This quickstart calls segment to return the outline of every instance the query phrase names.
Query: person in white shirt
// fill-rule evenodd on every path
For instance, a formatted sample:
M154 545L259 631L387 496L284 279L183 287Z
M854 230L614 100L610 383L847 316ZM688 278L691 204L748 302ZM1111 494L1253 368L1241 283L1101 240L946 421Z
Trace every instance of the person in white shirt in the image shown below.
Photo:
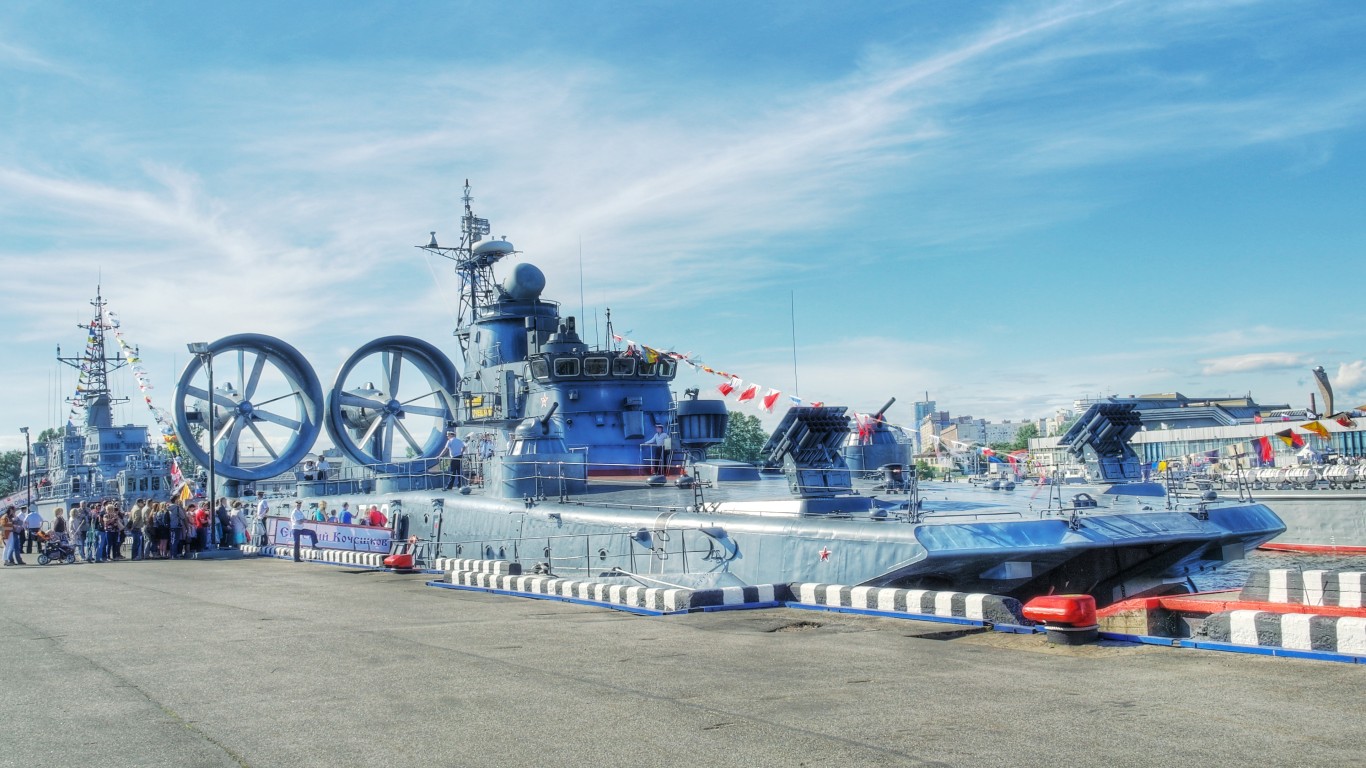
M640 446L650 448L650 454L647 460L649 466L654 474L665 474L665 455L668 444L668 437L663 424L655 424L655 434Z
M263 547L268 546L268 532L266 519L269 513L269 504L263 491L258 491L257 495L258 499L255 512L255 526L257 534L257 545Z
M436 458L449 457L449 465L446 482L444 488L449 490L462 484L462 457L465 450L465 444L453 430L448 432L448 439L442 451Z
M26 554L33 554L34 545L38 538L38 534L41 529L43 520L41 515L36 508L31 508L25 518L26 540ZM41 552L41 546L39 548Z
M308 516L303 508L301 501L296 501L295 506L291 514L291 530L294 543L294 562L301 562L300 538L306 535L310 540L310 548L317 548L317 536L315 531L305 526Z

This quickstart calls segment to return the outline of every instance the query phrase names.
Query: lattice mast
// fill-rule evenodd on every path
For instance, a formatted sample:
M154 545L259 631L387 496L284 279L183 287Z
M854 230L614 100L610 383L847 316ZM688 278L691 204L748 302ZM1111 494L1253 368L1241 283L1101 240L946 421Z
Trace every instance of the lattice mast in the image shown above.
M473 199L468 178L465 183L462 199L464 203L460 244L455 247L443 247L438 245L435 231L431 232L431 241L426 245L418 247L428 252L455 262L457 273L461 280L457 324L454 334L459 342L463 357L469 354L470 332L480 310L495 305L500 291L494 280L493 265L505 255L505 251L495 250L477 254L474 246L490 233L489 220L474 216L471 204Z
M79 357L62 357L60 345L57 346L57 360L74 368L79 372L77 392L66 400L75 408L80 407L86 410L86 426L112 426L112 406L130 402L128 397L114 397L109 387L108 377L110 372L115 371L127 365L127 361L120 355L109 355L106 350L105 332L114 328L105 310L106 302L102 299L101 288L97 285L97 294L91 304L95 309L94 319L88 324L78 324L77 327L87 331L87 342L83 355Z

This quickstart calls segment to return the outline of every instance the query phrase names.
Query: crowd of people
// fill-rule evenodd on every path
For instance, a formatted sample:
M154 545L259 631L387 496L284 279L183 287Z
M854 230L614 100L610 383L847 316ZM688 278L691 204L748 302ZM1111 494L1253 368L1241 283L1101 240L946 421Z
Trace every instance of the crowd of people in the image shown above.
M329 523L384 528L390 521L377 504L353 510L349 501L331 509L325 499L312 502L306 510L301 499L274 511L263 494L258 494L255 505L221 498L213 509L207 500L193 500L183 503L137 499L128 510L116 501L80 502L70 509L56 508L49 522L35 509L21 510L11 505L0 517L0 537L4 542L4 566L28 564L21 555L40 553L49 540L70 545L81 559L90 562L155 559L177 559L208 550L237 548L252 541L260 545L269 544L266 523L267 516L287 518L296 529L303 523Z
M329 508L326 499L310 503L309 509L304 509L302 500L295 500L292 508L278 512L270 512L268 507L265 513L283 517L288 517L297 522L316 522L377 527L386 527L388 523L387 518L375 504L365 509L352 510L349 502L343 502L340 508Z
M21 555L41 552L45 543L53 540L71 545L81 558L89 562L154 559L179 559L196 552L237 547L246 542L248 526L243 505L238 501L229 506L227 499L220 499L215 509L210 509L209 501L167 502L138 499L128 510L115 501L79 502L69 510L56 508L49 526L36 509L21 518L11 506L4 514L5 565L26 565Z

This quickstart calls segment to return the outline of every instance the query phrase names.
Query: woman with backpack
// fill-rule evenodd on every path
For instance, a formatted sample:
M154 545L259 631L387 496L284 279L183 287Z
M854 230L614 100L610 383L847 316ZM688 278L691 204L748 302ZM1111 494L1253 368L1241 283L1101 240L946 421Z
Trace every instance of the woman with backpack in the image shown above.
M189 518L184 508L178 502L172 502L168 507L170 542L170 559L177 559L183 557L186 553L184 548L185 542L185 533L190 527Z
M158 554L161 559L166 559L170 553L170 514L167 502L158 502L154 520L155 537Z
M71 528L71 539L82 559L89 561L94 559L88 548L86 539L89 526L89 515L85 502L78 502L71 510L70 520Z

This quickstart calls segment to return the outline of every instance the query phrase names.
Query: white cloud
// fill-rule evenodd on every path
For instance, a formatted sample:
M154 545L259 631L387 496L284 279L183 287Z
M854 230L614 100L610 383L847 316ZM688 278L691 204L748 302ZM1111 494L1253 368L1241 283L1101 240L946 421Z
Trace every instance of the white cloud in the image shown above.
M1351 396L1357 399L1366 399L1366 360L1358 360L1354 361L1341 363L1336 374L1332 380L1335 395L1342 395ZM1361 403L1338 403L1339 407L1354 407Z
M1200 361L1204 366L1202 373L1209 376L1240 374L1259 371L1306 368L1313 363L1304 355L1296 353L1272 352L1261 352L1208 359Z
M42 74L50 74L73 78L74 73L69 67L46 57L26 47L0 40L0 69L6 68Z

